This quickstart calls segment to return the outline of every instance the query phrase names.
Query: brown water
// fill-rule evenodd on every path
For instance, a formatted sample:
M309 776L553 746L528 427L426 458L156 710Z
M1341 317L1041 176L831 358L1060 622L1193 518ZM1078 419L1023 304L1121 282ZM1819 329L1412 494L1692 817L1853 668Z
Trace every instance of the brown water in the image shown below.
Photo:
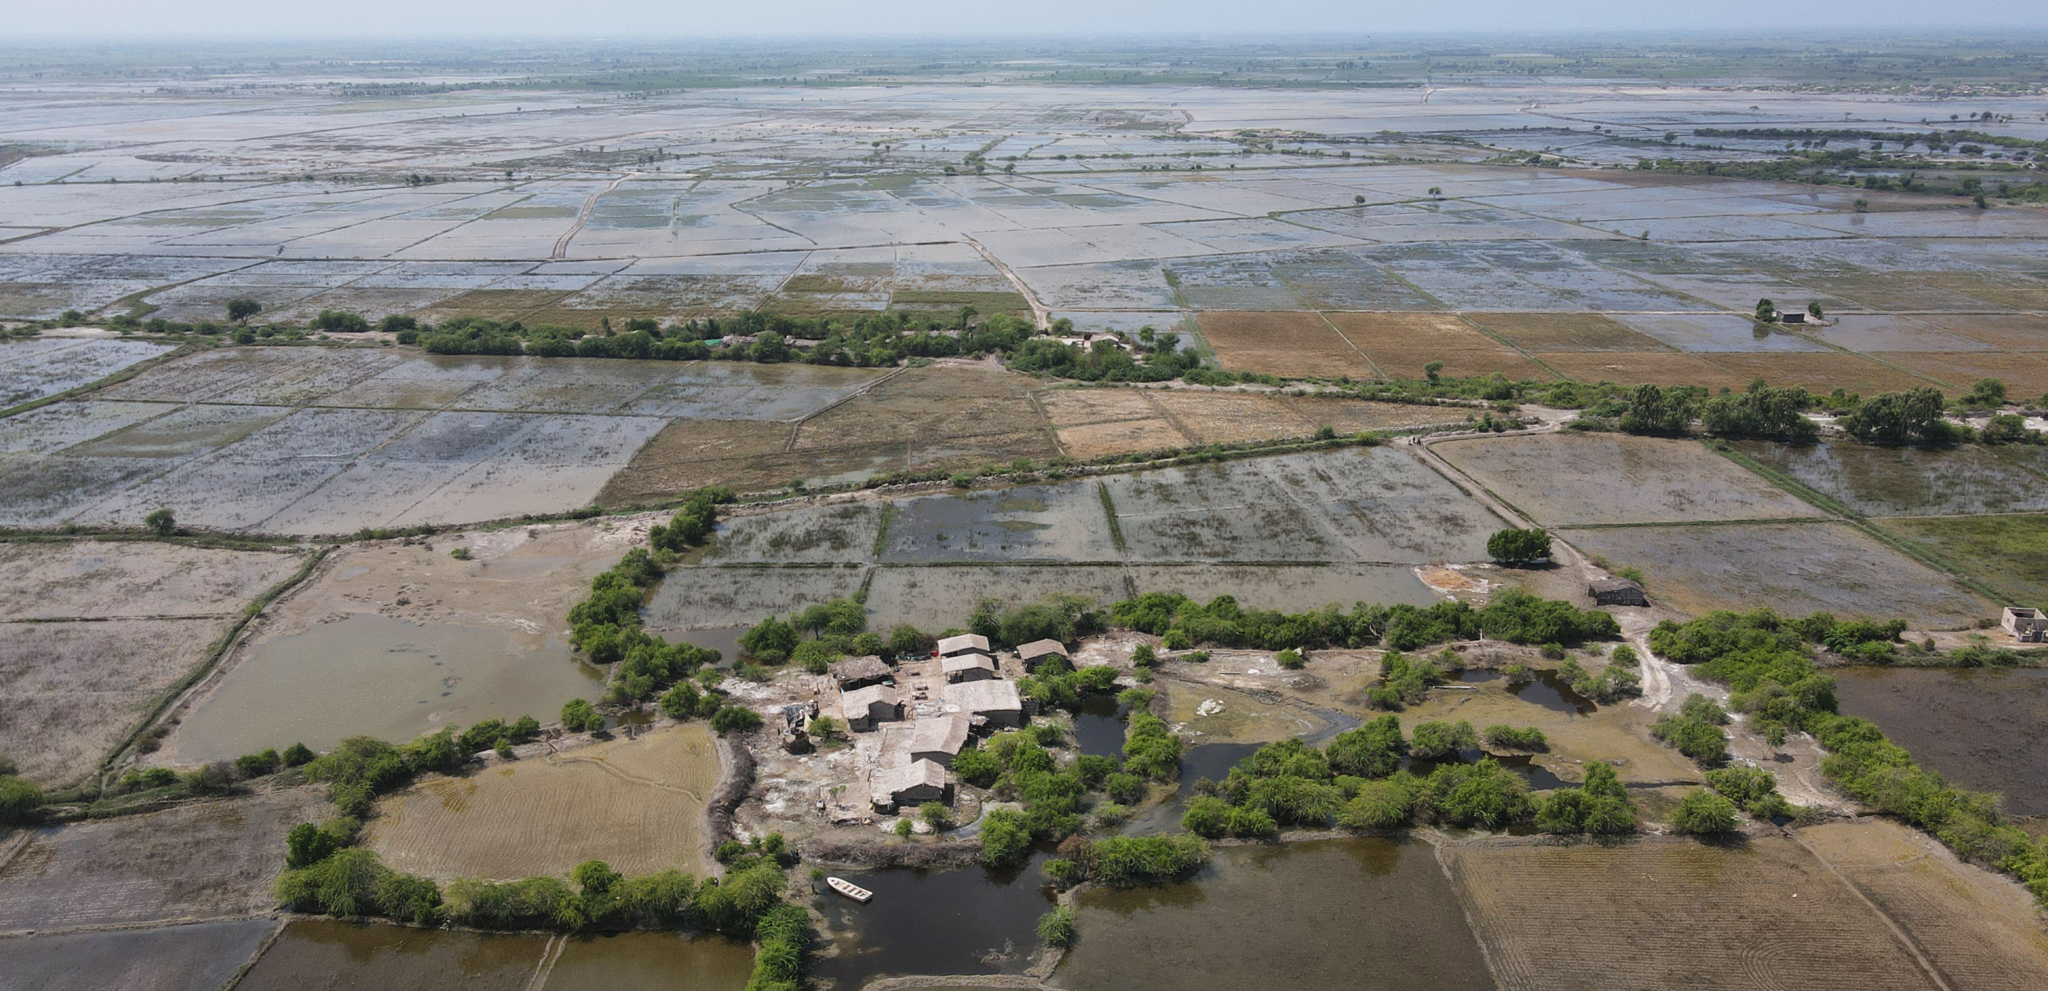
M379 991L524 991L534 976L551 941L541 936L483 934L328 921L293 921L236 986L237 991L325 991L329 989L375 989Z
M1078 940L1051 983L1080 991L1128 991L1167 987L1179 991L1243 991L1247 989L1429 989L1435 991L1478 991L1495 987L1476 941L1430 847L1418 841L1361 838L1219 849L1212 867L1192 881L1150 888L1088 891L1079 899Z
M822 936L833 951L815 958L811 970L816 977L833 981L837 991L854 991L875 978L892 975L918 975L1022 973L1036 949L1035 921L1054 905L1040 867L1047 855L1039 852L1019 867L997 870L975 867L943 871L892 870L834 873L875 893L872 901L862 905L830 892L822 882L812 882L826 923Z
M1847 668L1834 671L1840 711L1874 721L1892 741L1906 748L1922 767L1941 773L1959 787L2004 793L2006 811L2026 815L2048 814L2048 669L1959 669Z
M690 937L661 931L602 935L580 935L567 938L540 991L663 991L682 988L691 991L738 991L746 985L753 967L753 950L748 944L720 937Z
M573 659L567 645L553 641L534 649L508 632L442 624L420 625L379 615L358 614L299 633L256 643L211 698L185 719L175 738L175 758L182 763L221 759L298 742L321 751L352 735L368 735L399 743L447 725L466 725L490 718L512 719L526 714L550 722L569 699L597 697L603 672Z

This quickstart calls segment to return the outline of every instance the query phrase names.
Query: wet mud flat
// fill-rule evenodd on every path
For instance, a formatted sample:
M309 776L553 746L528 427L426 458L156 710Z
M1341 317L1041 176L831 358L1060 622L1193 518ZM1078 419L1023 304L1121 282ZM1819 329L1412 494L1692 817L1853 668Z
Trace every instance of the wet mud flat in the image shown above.
M1213 865L1192 881L1147 888L1087 891L1078 899L1079 942L1053 976L1053 984L1081 991L1166 987L1195 991L1235 989L1420 988L1472 991L1496 987L1453 893L1430 848L1421 842L1357 838L1218 850Z
M1923 767L1936 771L1964 788L2002 792L2007 812L2024 815L2048 815L2048 669L1928 669L1859 667L1834 670L1840 711L1874 721L1890 739L1906 748Z
M278 924L265 918L137 930L74 933L0 939L0 990L13 991L213 991L223 985Z

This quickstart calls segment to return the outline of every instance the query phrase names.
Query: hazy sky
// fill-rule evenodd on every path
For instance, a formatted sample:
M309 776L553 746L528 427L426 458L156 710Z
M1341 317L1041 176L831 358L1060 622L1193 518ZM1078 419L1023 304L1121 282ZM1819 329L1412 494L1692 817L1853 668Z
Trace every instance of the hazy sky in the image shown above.
M1769 36L1789 28L1825 28L1841 32L1927 27L2048 28L2048 3L2041 0L1982 0L1952 6L1915 0L1606 0L1438 0L1395 3L1384 0L1043 0L1025 5L971 0L718 0L264 0L12 0L0 36L109 35L130 37L495 35L653 38L782 35L933 35L1139 33L1289 33L1617 31L1709 29Z

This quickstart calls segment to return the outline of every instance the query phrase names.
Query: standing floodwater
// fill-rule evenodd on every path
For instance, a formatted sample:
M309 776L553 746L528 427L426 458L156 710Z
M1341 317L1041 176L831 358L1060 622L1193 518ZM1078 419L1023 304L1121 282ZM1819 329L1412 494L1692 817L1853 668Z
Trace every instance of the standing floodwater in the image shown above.
M836 953L815 958L812 973L850 991L878 977L891 975L1022 973L1036 950L1035 921L1054 906L1040 866L1047 856L1038 853L1020 867L997 870L975 867L942 871L890 870L835 874L875 893L872 901L861 905L830 892L821 882L813 885L821 894L818 904L827 921L825 938L836 945Z
M1079 941L1052 979L1054 984L1079 991L1122 991L1145 988L1203 991L1370 989L1429 989L1433 991L1481 991L1494 985L1475 938L1429 846L1421 842L1362 838L1218 849L1213 866L1193 881L1151 888L1088 891L1081 896L1078 917Z

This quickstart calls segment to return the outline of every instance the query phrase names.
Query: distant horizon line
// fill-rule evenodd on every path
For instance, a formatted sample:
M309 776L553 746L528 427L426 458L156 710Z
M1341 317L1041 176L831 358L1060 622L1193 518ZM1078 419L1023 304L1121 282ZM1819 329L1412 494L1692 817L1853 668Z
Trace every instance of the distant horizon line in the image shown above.
M1836 41L1909 38L1920 42L2037 40L2048 44L2048 20L2036 25L1958 24L1951 19L1938 23L1905 23L1855 28L1829 26L1823 33L1794 36L1793 32L1814 32L1816 26L1788 24L1768 32L1753 29L1700 27L1567 29L1506 27L1486 30L1389 29L1332 31L1299 30L1250 32L1225 28L1179 31L1064 31L1022 30L775 33L705 31L689 34L601 32L575 33L539 29L501 32L447 31L419 27L350 33L270 32L193 32L167 31L82 32L21 29L0 44L0 50L85 44L118 44L165 48L213 44L283 44L308 47L320 45L434 43L519 44L566 47L595 44L647 47L684 44L749 43L857 48L892 43L993 44L1023 42L1083 43L1087 42L1197 44L1229 48L1276 44L1303 45L1352 44L1377 40L1526 40L1587 41L1608 39L1733 40L1796 47L1820 47Z

